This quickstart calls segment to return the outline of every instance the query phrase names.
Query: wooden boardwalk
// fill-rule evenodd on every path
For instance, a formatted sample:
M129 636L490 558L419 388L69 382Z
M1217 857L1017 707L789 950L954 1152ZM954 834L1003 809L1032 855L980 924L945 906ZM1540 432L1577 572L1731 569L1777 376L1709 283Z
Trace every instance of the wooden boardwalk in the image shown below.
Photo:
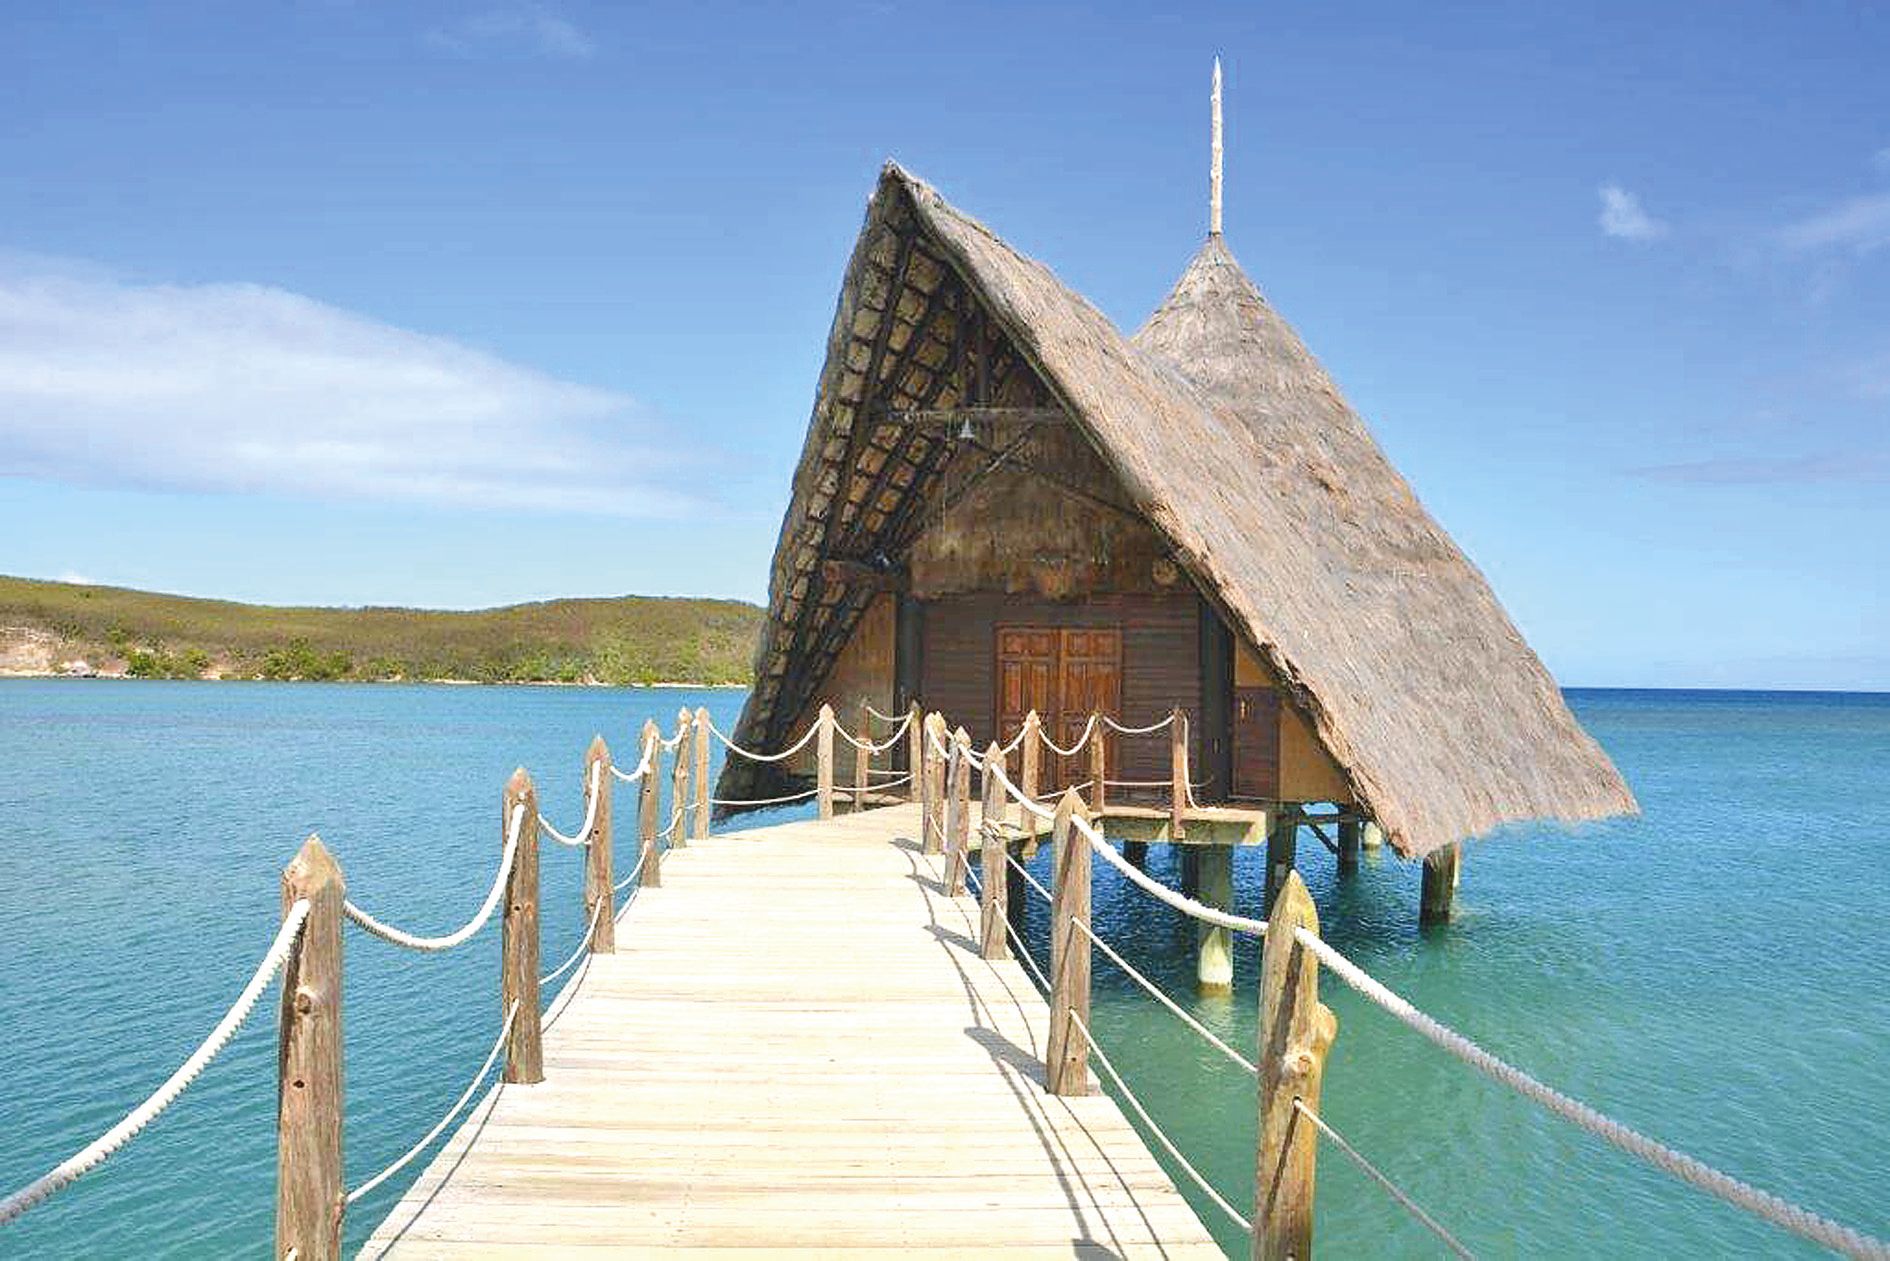
M363 1255L460 1258L528 1252L595 1256L664 1250L1000 1256L1220 1256L1210 1234L1109 1097L1057 1098L1044 1091L1042 1061L1048 1009L1019 963L978 957L976 902L945 897L936 875L943 860L918 854L918 807L898 806L838 818L721 834L668 855L662 888L642 891L620 919L615 955L597 956L578 988L547 1014L544 1083L496 1088L481 1102L372 1237Z

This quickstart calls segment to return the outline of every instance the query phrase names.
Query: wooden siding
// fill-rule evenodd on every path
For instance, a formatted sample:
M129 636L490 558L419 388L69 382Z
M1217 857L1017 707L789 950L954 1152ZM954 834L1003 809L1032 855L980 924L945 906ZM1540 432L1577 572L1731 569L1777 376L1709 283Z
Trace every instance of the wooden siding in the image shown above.
M922 630L922 699L927 706L943 711L954 724L965 724L978 748L994 737L996 706L996 627L1001 623L1059 627L1120 627L1122 631L1122 722L1132 726L1154 722L1178 704L1198 719L1201 709L1198 598L1191 589L1170 595L1099 595L1081 602L1037 600L997 594L957 596L926 602ZM1117 773L1123 779L1169 781L1169 740L1163 735L1118 738Z
M1353 795L1343 772L1320 741L1309 718L1281 692L1279 754L1280 799L1284 801L1350 803ZM1278 680L1247 644L1237 641L1235 655L1235 688L1260 687L1279 689Z

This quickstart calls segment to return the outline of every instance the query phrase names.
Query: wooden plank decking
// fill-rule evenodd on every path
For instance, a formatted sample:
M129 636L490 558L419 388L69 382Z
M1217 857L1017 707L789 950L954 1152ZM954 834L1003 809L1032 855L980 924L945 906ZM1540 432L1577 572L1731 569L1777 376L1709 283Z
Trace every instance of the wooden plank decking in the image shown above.
M717 1250L1032 1256L1220 1256L1208 1232L1109 1097L1055 1098L1042 1089L1046 1007L1018 962L986 963L976 954L976 904L942 895L935 860L918 855L916 806L712 836L667 857L663 888L644 890L619 921L616 954L595 959L576 994L548 1016L543 1084L499 1087L483 1100L370 1240L363 1255L450 1258L563 1251L582 1257L688 1248L698 1257Z

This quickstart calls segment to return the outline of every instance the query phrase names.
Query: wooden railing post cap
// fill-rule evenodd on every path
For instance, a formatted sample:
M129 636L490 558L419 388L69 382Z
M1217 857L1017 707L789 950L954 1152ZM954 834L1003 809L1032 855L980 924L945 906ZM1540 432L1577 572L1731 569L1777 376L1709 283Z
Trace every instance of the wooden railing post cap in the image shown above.
M523 799L534 794L534 786L530 774L523 766L517 767L508 779L505 790L507 799L513 801Z
M984 758L987 764L994 762L1001 763L1005 757L1000 745L996 740L992 740L987 747Z
M586 761L599 760L608 760L609 752L607 744L600 732L594 736L587 749Z
M821 721L831 724L835 719L835 711L831 703L823 702L818 713Z
M1087 820L1088 810L1085 801L1076 788L1071 787L1059 798L1056 810L1059 815L1065 817L1081 817Z
M317 833L311 833L284 869L282 878L285 891L293 891L300 897L333 883L340 887L344 883L340 867Z

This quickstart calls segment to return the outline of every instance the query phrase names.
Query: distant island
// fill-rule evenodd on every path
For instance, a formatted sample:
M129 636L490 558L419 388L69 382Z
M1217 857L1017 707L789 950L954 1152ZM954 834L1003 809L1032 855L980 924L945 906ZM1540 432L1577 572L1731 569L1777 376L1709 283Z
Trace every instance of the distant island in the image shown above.
M716 685L749 683L763 610L743 601L635 596L565 599L472 611L264 606L108 587L0 576L0 676L89 676L183 679L252 679L330 681L430 681L628 685L668 683Z

